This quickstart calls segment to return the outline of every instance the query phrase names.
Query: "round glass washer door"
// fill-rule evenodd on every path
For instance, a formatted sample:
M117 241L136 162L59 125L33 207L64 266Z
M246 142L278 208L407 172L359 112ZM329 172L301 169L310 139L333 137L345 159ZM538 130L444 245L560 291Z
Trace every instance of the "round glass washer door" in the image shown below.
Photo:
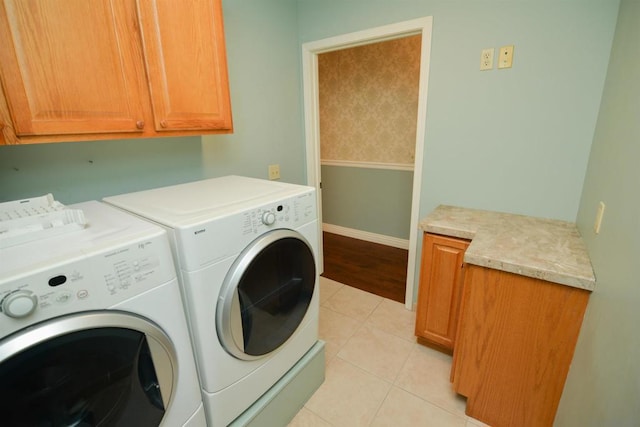
M216 326L219 338L226 351L239 359L251 360L267 356L280 347L294 334L301 323L310 305L316 283L316 270L313 250L305 238L296 231L288 229L278 229L263 234L246 247L233 264L226 276L217 305L216 316Z
M38 324L0 340L0 409L2 426L83 426L155 427L160 425L173 396L177 362L175 350L166 334L153 322L133 315L113 311L109 312L90 312L58 318Z

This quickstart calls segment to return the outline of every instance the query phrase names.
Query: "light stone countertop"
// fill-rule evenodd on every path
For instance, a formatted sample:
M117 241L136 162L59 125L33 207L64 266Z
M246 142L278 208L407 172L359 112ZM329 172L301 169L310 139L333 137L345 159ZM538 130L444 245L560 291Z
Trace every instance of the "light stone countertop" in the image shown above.
M532 217L526 216L441 205L420 221L419 226L423 231L472 240L463 259L467 263L500 270L592 291L595 287L595 278L586 247L575 225L569 222Z

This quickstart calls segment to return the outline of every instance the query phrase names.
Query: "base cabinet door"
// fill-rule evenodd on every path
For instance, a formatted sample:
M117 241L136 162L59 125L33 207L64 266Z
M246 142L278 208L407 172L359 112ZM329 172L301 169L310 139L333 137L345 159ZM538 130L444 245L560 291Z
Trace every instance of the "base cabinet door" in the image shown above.
M434 345L448 352L453 351L458 320L464 273L464 253L470 242L466 240L442 236L424 232L422 255L415 333L421 342Z
M453 387L456 392L467 397L466 414L495 427L537 427L552 426L574 351L590 291L469 264L466 268L460 320L452 370Z

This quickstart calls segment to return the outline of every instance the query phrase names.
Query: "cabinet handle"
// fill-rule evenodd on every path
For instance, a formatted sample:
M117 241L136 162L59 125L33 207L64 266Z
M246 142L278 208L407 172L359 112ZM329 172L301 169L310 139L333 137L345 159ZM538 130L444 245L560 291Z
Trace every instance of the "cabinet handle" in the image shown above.
M166 128L167 126L167 121L165 120L161 120L160 123L161 127Z
M136 125L137 129L143 129L145 124L144 121L140 120L136 122Z

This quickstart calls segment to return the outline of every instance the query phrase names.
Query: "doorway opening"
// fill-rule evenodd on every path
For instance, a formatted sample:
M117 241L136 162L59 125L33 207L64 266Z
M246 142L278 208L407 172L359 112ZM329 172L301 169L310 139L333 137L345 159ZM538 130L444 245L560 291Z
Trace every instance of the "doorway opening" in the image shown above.
M406 289L406 278L417 115L420 63L421 34L417 34L318 54L318 65L322 194L324 277L404 304Z
M414 291L414 284L418 238L418 219L420 202L423 150L425 130L427 89L430 51L432 17L418 19L308 43L303 44L303 64L305 119L307 154L307 183L316 187L319 211L319 235L322 236L322 184L320 158L320 125L318 55L332 51L416 35L421 36L419 81L415 139L410 215L410 226L408 244L408 257L406 271L406 283L404 301L406 309L413 309ZM320 243L319 263L322 269L325 263Z

